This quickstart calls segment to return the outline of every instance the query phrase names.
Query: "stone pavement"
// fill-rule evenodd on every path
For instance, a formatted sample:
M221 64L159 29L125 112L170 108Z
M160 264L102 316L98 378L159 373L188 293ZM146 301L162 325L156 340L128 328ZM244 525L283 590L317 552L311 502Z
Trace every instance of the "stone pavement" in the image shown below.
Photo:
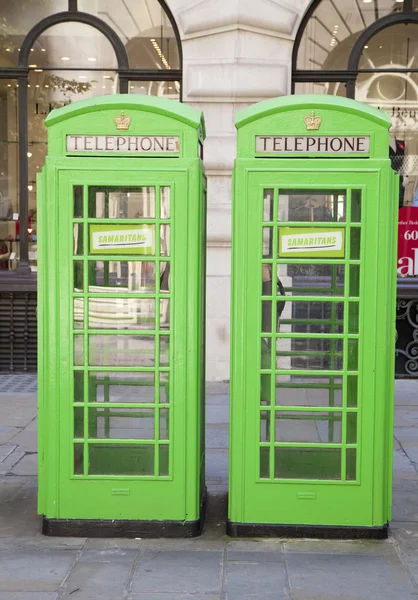
M233 540L225 536L228 453L228 387L222 384L208 385L207 417L207 478L210 497L204 535L192 540L145 540L62 538L47 538L40 534L40 518L36 513L36 378L29 376L0 376L0 600L333 600L401 600L418 599L418 381L397 381L394 476L394 517L388 541L335 541L271 539Z

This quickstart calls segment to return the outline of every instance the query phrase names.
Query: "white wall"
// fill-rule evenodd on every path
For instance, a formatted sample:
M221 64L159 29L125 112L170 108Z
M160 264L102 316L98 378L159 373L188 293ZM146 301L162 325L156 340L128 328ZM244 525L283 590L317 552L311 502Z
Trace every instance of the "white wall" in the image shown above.
M236 110L261 100L290 93L292 47L297 28L309 2L305 0L205 0L167 0L168 4L178 25L182 41L184 74L183 87L183 101L204 112L207 130L207 137L204 150L206 170L208 177L207 334L207 381L229 381L229 330L231 215L231 173L236 152L234 118Z

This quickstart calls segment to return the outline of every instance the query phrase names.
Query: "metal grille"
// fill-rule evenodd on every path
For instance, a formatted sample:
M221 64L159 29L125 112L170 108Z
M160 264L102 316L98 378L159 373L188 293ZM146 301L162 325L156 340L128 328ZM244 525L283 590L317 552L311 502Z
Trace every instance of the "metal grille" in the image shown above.
M36 292L0 292L0 372L36 372L37 362L37 318L36 314L37 298Z

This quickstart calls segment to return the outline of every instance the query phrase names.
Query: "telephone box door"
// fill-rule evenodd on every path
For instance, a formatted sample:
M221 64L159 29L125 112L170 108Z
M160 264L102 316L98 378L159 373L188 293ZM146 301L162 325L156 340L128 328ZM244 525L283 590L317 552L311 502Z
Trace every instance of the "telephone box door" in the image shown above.
M293 160L291 170L282 168L264 172L249 169L238 177L236 194L246 203L235 223L234 236L236 267L234 275L235 297L233 320L235 329L243 332L244 360L233 358L233 364L243 364L242 372L233 372L232 444L236 451L238 439L244 439L242 465L238 452L231 454L231 522L255 523L350 525L382 523L384 508L374 500L374 491L386 474L383 450L381 460L375 459L376 448L382 448L387 429L385 407L379 404L378 386L385 385L388 375L376 362L376 349L381 342L376 316L379 289L391 260L391 238L383 238L374 224L385 207L379 207L379 185L390 186L389 176L376 169L361 174L329 165L322 171L308 166L310 162Z
M60 275L58 316L61 333L59 360L61 367L59 402L60 422L58 461L60 478L58 502L59 513L71 518L96 519L144 519L187 520L186 483L186 411L184 406L186 375L184 361L178 361L172 369L177 356L185 356L186 330L187 221L184 217L187 200L187 173L138 172L116 169L112 172L59 170L60 204L58 230Z

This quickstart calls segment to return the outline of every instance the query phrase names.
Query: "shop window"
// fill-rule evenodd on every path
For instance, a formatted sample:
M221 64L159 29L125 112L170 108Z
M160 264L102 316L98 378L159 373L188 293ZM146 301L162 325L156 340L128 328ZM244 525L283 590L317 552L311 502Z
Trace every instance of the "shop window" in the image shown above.
M158 0L141 0L127 2L120 0L78 0L78 10L93 14L109 24L117 33L124 43L129 59L130 68L171 70L180 68L180 58L175 33L168 18Z
M65 11L68 9L68 0L21 0L17 1L5 0L0 0L0 12L1 16L0 27L0 67L12 67L17 65L19 52L22 43L30 29L42 19L58 12ZM34 44L33 52L41 50L40 43Z

